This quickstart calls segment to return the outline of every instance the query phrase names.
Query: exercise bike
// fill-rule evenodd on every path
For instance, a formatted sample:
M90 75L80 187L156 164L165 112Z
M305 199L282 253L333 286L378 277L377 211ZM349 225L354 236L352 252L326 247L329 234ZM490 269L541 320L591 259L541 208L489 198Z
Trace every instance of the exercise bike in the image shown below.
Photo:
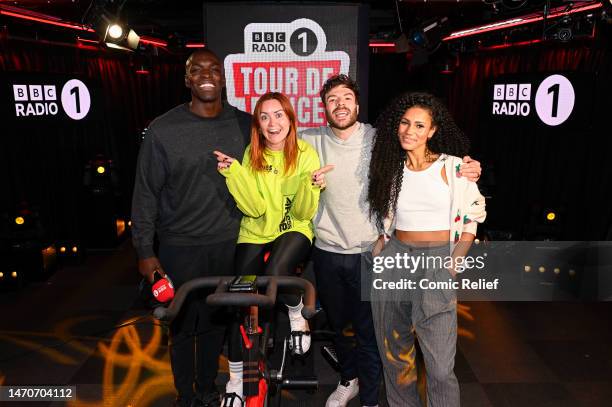
M269 326L260 327L258 316L259 307L270 308L276 304L277 291L289 289L302 289L304 306L301 312L305 319L310 319L316 314L315 305L315 290L310 282L302 278L283 276L252 276L224 277L204 277L191 280L180 287L170 304L166 307L161 306L154 309L153 314L156 319L166 322L172 321L178 314L188 294L194 290L206 288L216 288L214 292L206 297L206 303L211 306L240 307L245 322L240 326L243 348L243 394L245 407L268 407L272 394L277 396L277 406L281 406L281 389L298 389L314 391L318 389L318 380L314 377L286 377L284 373L285 363L291 337L285 338L281 365L279 369L272 369L267 361L266 346L269 334ZM266 294L259 294L263 289Z

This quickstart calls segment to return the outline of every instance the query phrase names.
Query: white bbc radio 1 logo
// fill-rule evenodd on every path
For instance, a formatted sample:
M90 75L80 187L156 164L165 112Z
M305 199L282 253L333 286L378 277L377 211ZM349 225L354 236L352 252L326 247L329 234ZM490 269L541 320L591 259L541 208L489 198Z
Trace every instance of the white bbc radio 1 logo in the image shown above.
M27 85L17 84L13 86L16 117L45 116L55 116L58 112L58 97L55 85ZM85 84L81 81L77 79L71 79L64 84L60 96L62 108L69 117L75 120L82 120L88 113L91 106L91 99L89 91Z
M561 124L569 118L573 110L575 102L575 92L572 83L565 77L561 75L555 74L544 79L538 88L535 97L535 106L537 114L544 123L550 126L556 126Z
M507 115L511 116L515 115L522 116L528 116L531 110L529 102L531 98L531 84L494 84L493 107L493 115Z
M541 121L550 126L556 126L565 122L570 116L573 110L575 102L575 93L571 82L566 77L556 74L547 77L540 84L537 89L534 102L536 112ZM529 116L531 109L531 84L527 83L523 84L495 84L493 90L493 100L492 113L495 115L512 116Z

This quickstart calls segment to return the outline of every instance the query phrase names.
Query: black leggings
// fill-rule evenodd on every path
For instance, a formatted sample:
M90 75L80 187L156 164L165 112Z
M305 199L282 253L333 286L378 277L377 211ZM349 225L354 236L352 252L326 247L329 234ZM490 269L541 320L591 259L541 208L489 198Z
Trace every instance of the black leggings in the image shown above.
M300 263L306 260L310 252L311 244L310 240L301 233L297 232L286 232L270 243L262 244L241 243L237 245L235 261L236 275L292 276ZM231 337L228 344L228 359L233 362L242 361L242 355L240 341L239 324L235 323L231 330ZM278 294L279 302L292 306L298 305L300 301L300 295L294 294ZM264 261L264 254L269 251L270 255L267 262Z

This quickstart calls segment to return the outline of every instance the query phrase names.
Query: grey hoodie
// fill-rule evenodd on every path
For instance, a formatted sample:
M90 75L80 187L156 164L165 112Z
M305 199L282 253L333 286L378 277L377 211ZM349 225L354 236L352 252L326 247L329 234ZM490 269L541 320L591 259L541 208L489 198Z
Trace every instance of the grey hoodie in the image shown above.
M301 133L301 138L313 146L317 152L322 166L332 164L336 167L325 175L327 187L321 194L317 214L313 221L315 228L315 246L326 251L345 254L361 253L369 249L371 243L377 239L378 233L374 223L369 220L369 208L366 201L368 185L368 176L371 153L375 135L375 130L370 124L358 123L358 127L347 140L342 140L335 135L329 126L307 129Z

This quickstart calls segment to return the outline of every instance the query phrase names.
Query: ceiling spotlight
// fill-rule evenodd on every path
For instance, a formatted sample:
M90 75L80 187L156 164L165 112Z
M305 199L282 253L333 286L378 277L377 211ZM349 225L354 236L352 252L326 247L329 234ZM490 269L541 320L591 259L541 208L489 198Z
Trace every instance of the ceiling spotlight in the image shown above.
M425 35L424 31L417 29L411 33L410 38L413 44L418 46L425 47L428 45L427 37Z
M412 29L409 36L409 40L414 46L426 49L432 48L437 46L442 38L446 33L446 25L448 21L448 17L444 17L428 21Z
M114 23L108 26L108 35L113 39L120 39L123 35L123 28L118 24Z
M130 29L125 36L121 36L118 38L112 38L110 32L109 33L104 41L107 46L111 48L119 49L129 51L136 50L140 41L140 37L136 33L134 30Z
M102 9L92 13L91 24L99 34L101 41L108 47L128 51L135 50L138 46L140 38L133 30L129 28L125 21L121 19L119 15L114 15Z

